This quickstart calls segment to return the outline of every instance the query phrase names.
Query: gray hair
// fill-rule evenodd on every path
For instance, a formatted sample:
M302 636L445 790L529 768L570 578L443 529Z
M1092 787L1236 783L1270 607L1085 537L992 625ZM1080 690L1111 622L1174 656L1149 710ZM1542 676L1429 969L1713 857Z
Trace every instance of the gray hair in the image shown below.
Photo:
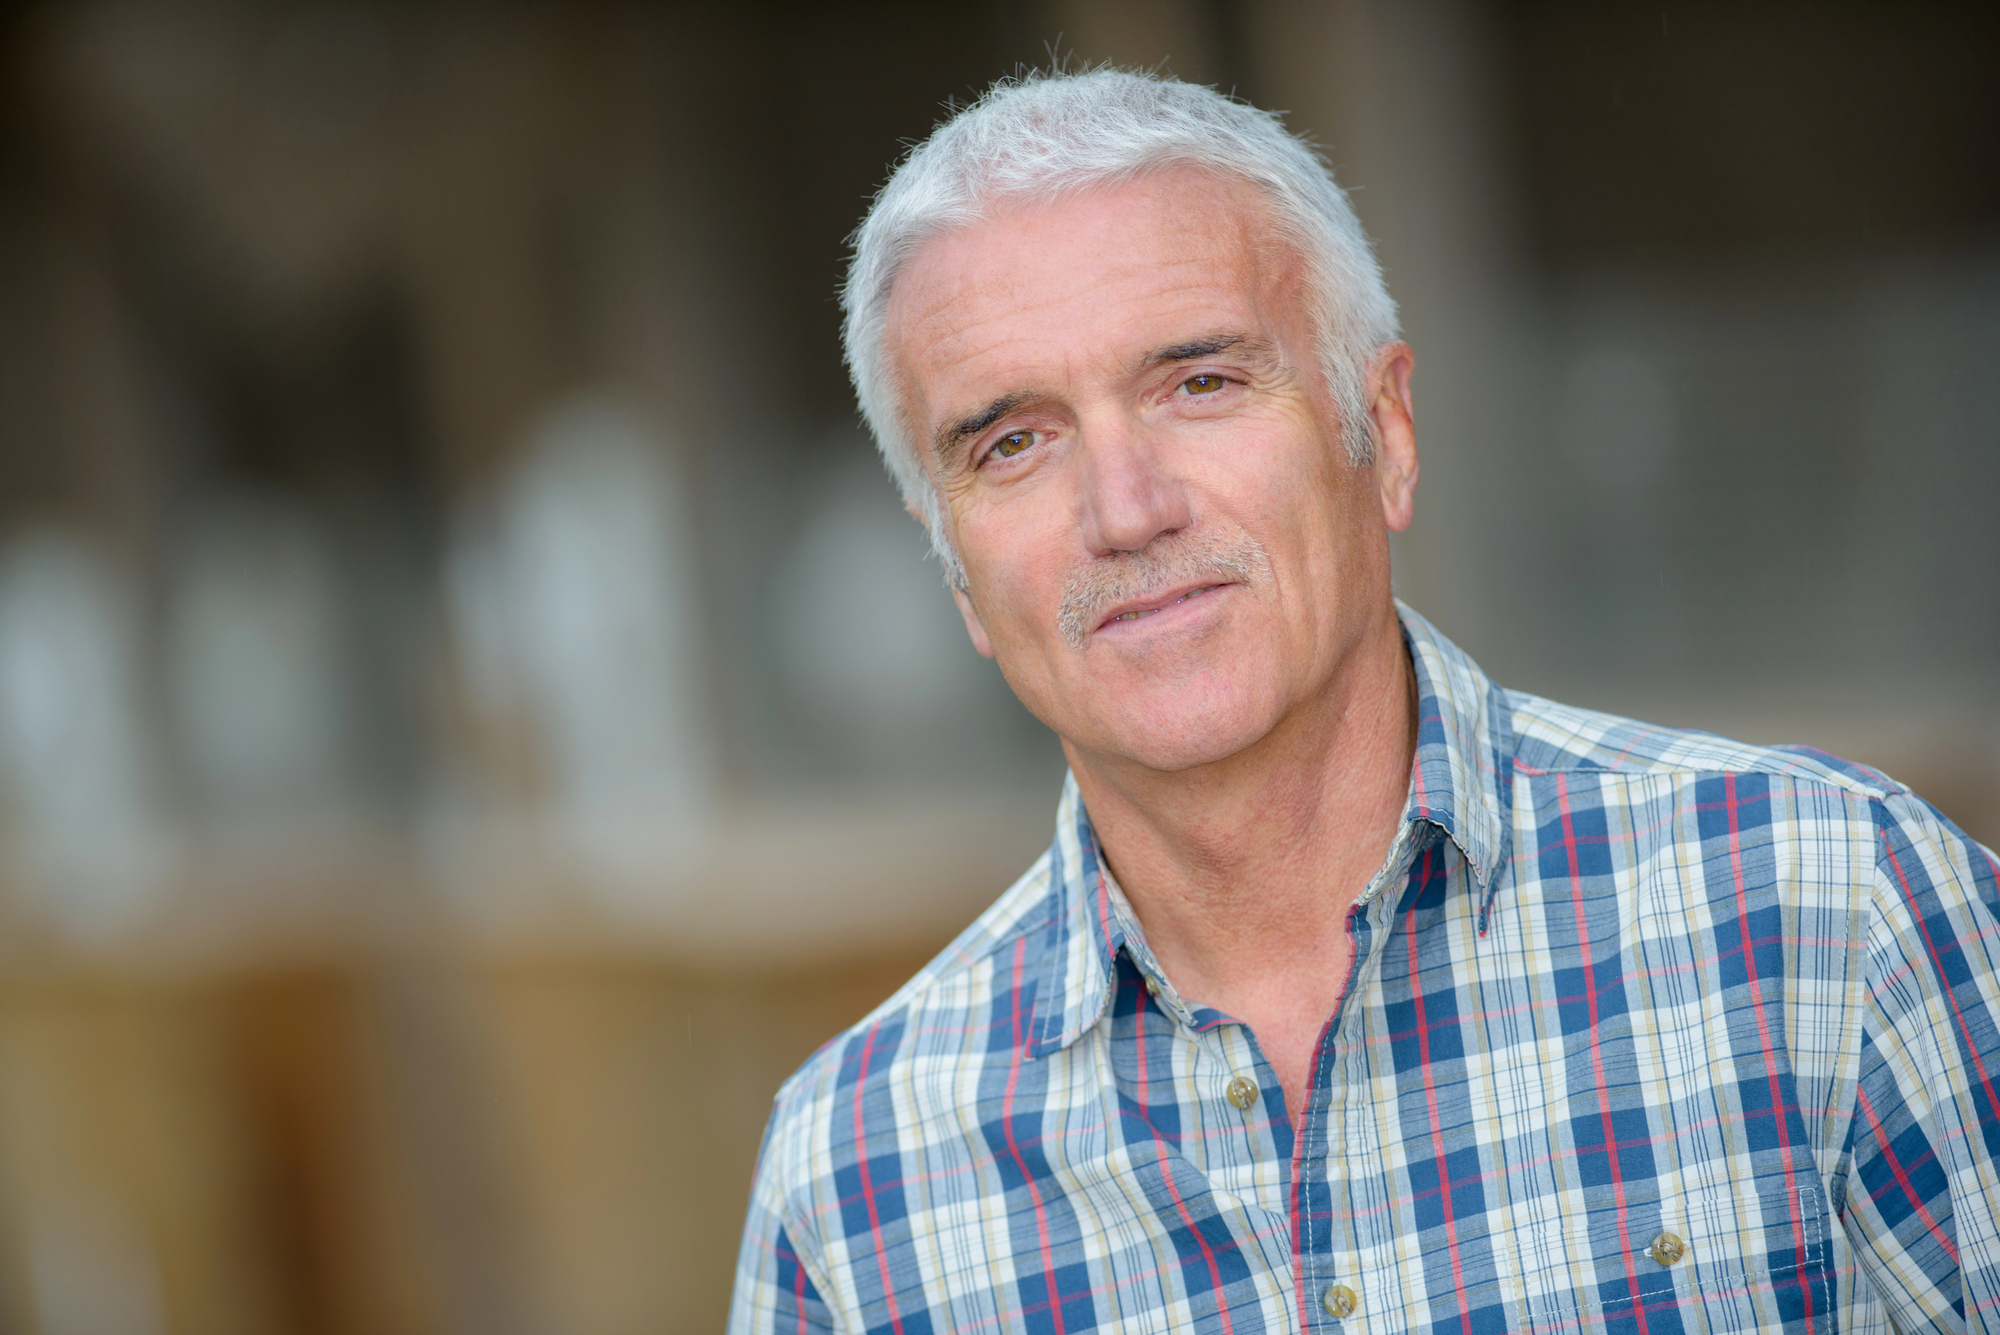
M941 498L918 457L918 444L884 338L892 288L905 261L934 236L981 220L998 201L1046 200L1171 169L1197 169L1246 182L1266 196L1274 228L1304 258L1319 362L1335 401L1346 450L1357 465L1373 460L1373 437L1366 399L1366 368L1375 351L1398 336L1397 314L1367 237L1324 158L1271 114L1202 86L1106 67L1079 73L1056 72L1002 80L910 151L881 190L851 240L853 254L842 293L845 356L862 413L907 504L920 515L953 587L965 588L964 568L945 530Z

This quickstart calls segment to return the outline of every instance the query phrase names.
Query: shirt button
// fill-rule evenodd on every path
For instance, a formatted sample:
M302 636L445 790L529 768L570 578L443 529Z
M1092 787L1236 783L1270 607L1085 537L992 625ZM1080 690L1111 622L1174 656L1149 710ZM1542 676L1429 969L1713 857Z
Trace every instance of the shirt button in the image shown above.
M1323 1304L1328 1313L1337 1319L1343 1319L1354 1313L1358 1307L1358 1296L1352 1288L1341 1284L1329 1285L1323 1294Z
M1673 1233L1663 1231L1654 1238L1647 1252L1657 1262L1663 1266L1672 1266L1685 1255L1687 1248L1683 1240Z
M1253 1106L1259 1096L1259 1088L1255 1081L1247 1076L1239 1074L1230 1079L1226 1088L1226 1096L1233 1105L1242 1110L1247 1110Z

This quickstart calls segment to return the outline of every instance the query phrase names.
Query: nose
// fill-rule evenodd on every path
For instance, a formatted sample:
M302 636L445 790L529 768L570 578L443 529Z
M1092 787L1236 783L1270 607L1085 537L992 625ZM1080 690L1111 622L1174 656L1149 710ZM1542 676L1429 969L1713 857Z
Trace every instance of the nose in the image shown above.
M1080 457L1082 474L1082 535L1093 557L1141 550L1156 538L1187 526L1192 519L1185 488L1167 465L1163 444L1129 415L1120 413L1082 424Z

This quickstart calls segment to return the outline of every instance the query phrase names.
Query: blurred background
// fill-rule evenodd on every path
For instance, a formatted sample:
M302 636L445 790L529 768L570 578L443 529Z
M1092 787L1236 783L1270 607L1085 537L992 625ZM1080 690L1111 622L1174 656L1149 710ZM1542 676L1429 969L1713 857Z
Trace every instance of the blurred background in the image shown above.
M1048 839L1061 755L975 654L855 420L836 346L842 241L900 149L997 76L1062 55L1164 68L1283 110L1323 145L1377 239L1419 359L1420 517L1397 550L1399 590L1507 684L1628 714L1839 751L1903 777L1989 844L2000 829L2000 9L1971 4L1116 0L1008 4L431 5L131 2L7 6L0 26L0 1333L443 1332L603 1335L720 1328L751 1166L772 1093L800 1059L887 994L1029 863Z

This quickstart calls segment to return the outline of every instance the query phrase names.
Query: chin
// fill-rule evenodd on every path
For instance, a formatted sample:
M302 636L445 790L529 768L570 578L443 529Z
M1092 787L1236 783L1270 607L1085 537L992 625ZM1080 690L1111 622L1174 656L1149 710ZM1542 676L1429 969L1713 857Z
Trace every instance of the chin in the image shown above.
M1256 744L1276 728L1297 696L1300 684L1269 646L1235 644L1230 652L1180 656L1156 650L1145 658L1100 664L1082 672L1016 673L1019 660L1003 653L998 664L1023 704L1071 748L1106 761L1131 763L1160 772L1180 772L1227 759Z
M1238 691L1219 697L1155 691L1150 699L1123 700L1116 716L1103 721L1103 745L1093 748L1159 772L1179 772L1225 760L1246 750L1270 734L1283 712L1261 692Z

